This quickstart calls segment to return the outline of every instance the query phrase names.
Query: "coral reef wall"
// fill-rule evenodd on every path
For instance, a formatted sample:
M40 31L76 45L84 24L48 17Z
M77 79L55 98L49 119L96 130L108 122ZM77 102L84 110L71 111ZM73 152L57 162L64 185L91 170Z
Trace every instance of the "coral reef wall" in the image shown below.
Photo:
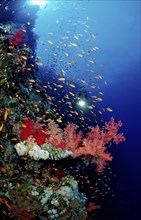
M13 128L15 121L20 123L24 117L29 117L33 119L37 119L44 120L48 118L49 110L50 110L49 99L45 89L41 85L40 80L35 77L38 67L35 61L35 53L37 36L33 33L33 29L35 24L36 17L36 12L38 11L38 7L35 6L26 8L25 1L3 1L0 5L0 95L0 110L1 108L0 117L0 129L3 137L8 138L6 137L13 138L14 132L12 135Z
M31 6L24 4L27 2L22 0L21 1L17 0L5 0L0 2L0 23L8 23L12 22L20 26L24 24L25 28L26 28L28 37L30 38L30 42L29 43L31 48L34 54L36 47L36 43L37 36L34 34L33 29L35 25L36 17L37 19L37 14L39 7L35 5L36 6Z

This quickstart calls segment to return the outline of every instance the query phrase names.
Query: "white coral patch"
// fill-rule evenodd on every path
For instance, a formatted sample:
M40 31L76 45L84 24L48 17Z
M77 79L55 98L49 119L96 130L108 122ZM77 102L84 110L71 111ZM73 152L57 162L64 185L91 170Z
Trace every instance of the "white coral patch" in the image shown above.
M22 156L27 154L27 145L26 147L25 142L21 142L19 143L14 146L19 156Z
M67 149L64 153L64 158L67 157L74 155L73 154L73 152L71 151L67 151Z

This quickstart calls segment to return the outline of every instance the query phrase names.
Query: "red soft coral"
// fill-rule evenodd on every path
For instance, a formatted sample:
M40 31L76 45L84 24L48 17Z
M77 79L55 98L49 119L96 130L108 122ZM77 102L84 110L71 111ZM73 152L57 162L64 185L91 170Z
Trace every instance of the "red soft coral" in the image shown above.
M9 39L12 45L16 46L20 44L21 43L23 39L24 31L25 30L21 29L17 31L14 35L14 39L10 37L9 38Z
M40 122L35 122L32 120L28 118L27 117L24 121L24 124L22 124L18 131L18 137L20 141L28 140L26 139L30 136L32 136L33 137L39 146L40 146L46 142L46 139L47 137L45 133L46 133L43 127L45 125L38 123Z

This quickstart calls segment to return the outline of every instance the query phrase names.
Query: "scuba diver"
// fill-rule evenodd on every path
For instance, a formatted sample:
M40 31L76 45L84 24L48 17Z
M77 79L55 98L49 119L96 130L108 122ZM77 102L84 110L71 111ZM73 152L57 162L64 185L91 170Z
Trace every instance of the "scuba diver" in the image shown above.
M87 101L88 97L85 87L83 85L83 87L79 89L75 97L72 102L72 106L75 106L76 108L80 107L78 108L85 107L87 105Z

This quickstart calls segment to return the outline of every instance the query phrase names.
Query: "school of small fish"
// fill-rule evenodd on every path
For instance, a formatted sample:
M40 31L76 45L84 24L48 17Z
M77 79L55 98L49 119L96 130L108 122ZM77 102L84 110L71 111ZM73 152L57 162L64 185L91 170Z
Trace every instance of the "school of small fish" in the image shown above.
M56 21L53 25L53 28L49 29L46 35L46 39L40 41L41 45L46 53L45 53L47 58L49 53L51 56L46 59L41 57L41 54L37 55L37 58L43 60L43 63L38 61L35 63L40 66L45 66L47 62L49 66L55 65L56 75L58 79L58 83L54 83L48 82L44 83L44 88L51 89L56 92L60 93L59 100L56 101L61 104L66 104L70 110L65 110L68 111L69 116L78 115L80 114L76 111L78 110L70 111L73 109L72 104L72 99L76 96L77 92L77 85L78 83L81 87L85 87L88 92L91 101L87 104L86 109L80 109L81 115L80 119L84 125L86 117L85 115L85 111L89 111L90 117L94 116L96 121L97 114L101 115L107 111L112 113L112 108L108 106L103 107L101 103L103 102L104 98L104 93L100 88L107 84L102 73L99 73L104 64L97 65L95 55L97 50L99 50L99 47L96 41L98 35L91 31L91 20L89 16L84 17L83 18L78 11L77 3L75 9L76 14L73 19L68 19L66 26L65 23L66 21L62 17L58 17ZM56 109L56 113L59 117L57 118L58 124L63 122L62 118L65 117L63 113L57 109ZM57 108L57 104L55 102L55 95L52 99L52 103L54 108ZM58 10L60 10L59 6L56 4L56 15ZM60 7L64 6L62 1ZM81 32L74 30L78 28ZM88 126L87 122L84 126ZM78 18L77 20L77 14L79 14ZM86 121L89 121L88 117ZM85 8L82 9L85 10ZM98 108L98 110L95 109Z

